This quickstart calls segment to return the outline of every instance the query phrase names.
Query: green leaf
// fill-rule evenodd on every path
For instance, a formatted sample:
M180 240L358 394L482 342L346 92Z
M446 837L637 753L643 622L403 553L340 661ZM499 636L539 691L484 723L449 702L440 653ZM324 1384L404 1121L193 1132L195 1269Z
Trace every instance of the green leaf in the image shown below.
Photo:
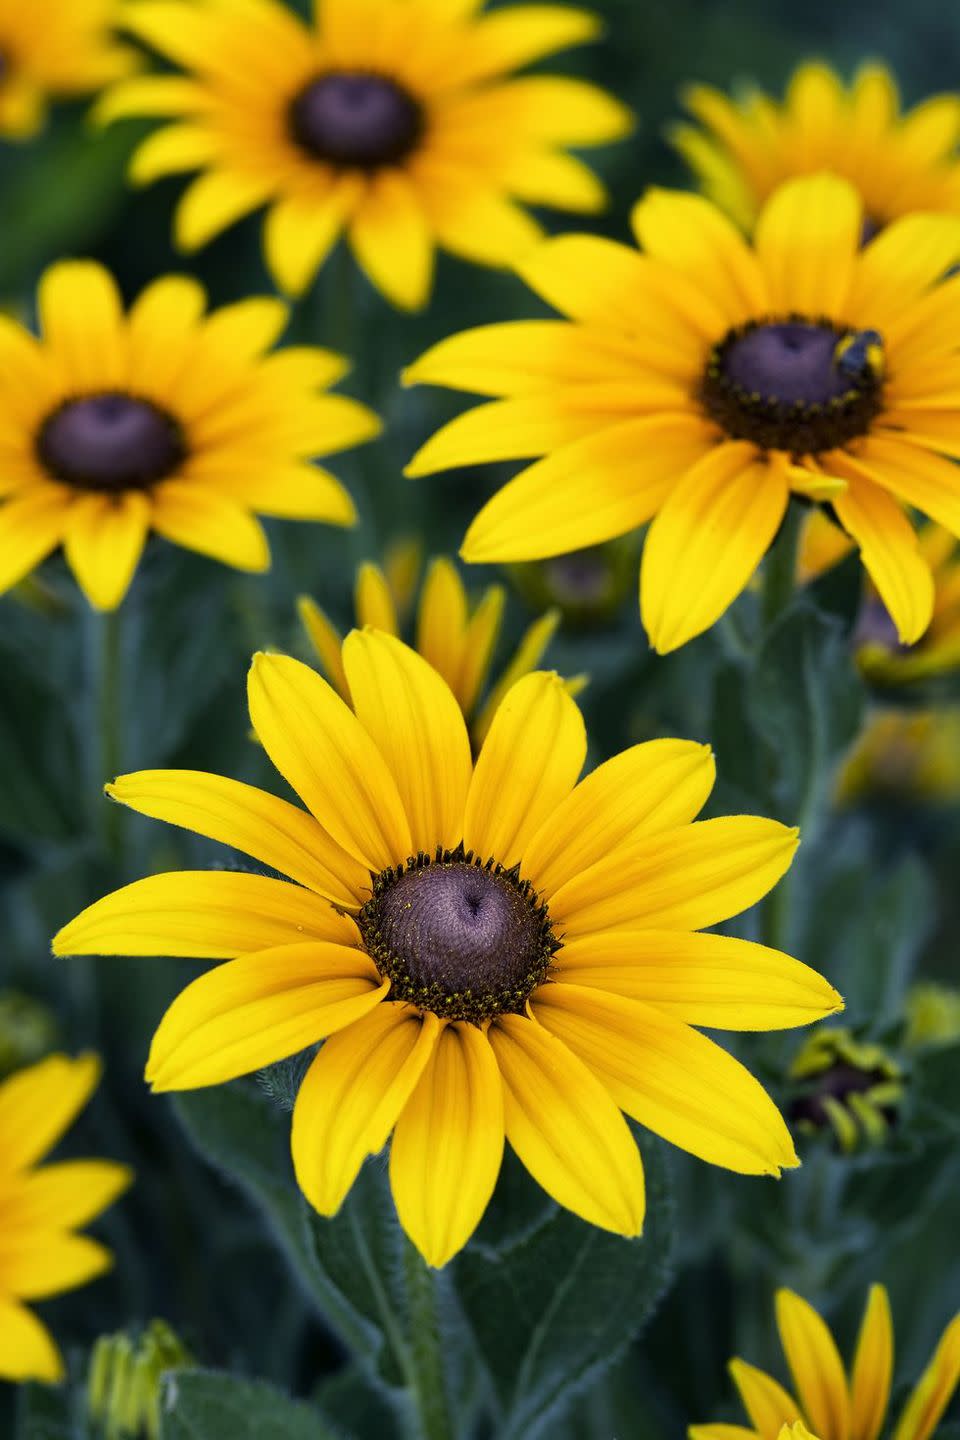
M214 1372L191 1371L169 1374L162 1383L161 1406L161 1440L338 1440L318 1414L306 1405L292 1400L268 1385Z
M41 840L62 840L80 828L81 819L77 801L78 779L83 773L76 731L52 682L40 679L4 640L0 652L3 680L0 689L0 804L0 832L31 843Z
M911 1086L913 1103L925 1112L925 1120L940 1130L957 1133L960 1129L960 1042L926 1049L917 1055L912 1065Z
M647 1139L644 1146L648 1192L645 1231L641 1239L627 1240L591 1226L567 1211L554 1211L530 1232L494 1251L475 1243L455 1263L454 1278L458 1294L491 1377L503 1414L498 1440L532 1440L548 1431L569 1408L575 1397L615 1362L643 1327L668 1283L672 1244L671 1207L660 1145Z
M33 1384L22 1386L19 1396L17 1440L86 1440L87 1426L79 1419L75 1418L71 1391L68 1387L54 1388Z

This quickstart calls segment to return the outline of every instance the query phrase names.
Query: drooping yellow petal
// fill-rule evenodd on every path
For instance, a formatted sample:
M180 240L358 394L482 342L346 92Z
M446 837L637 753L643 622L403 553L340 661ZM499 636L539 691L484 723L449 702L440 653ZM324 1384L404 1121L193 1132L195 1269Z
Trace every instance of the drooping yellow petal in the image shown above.
M16 1383L34 1381L57 1384L64 1380L65 1372L62 1357L48 1330L32 1312L11 1298L0 1296L0 1331L4 1341L0 1356L0 1378Z
M767 279L771 308L774 314L798 314L842 318L855 270L860 243L863 205L853 185L834 174L823 173L791 179L776 190L757 219L755 249Z
M78 497L70 508L64 542L65 555L79 585L93 608L111 611L121 603L128 589L141 556L150 524L151 509L146 496L136 492L128 492L116 497L88 495Z
M850 1401L844 1367L831 1332L822 1318L810 1304L794 1292L782 1288L776 1295L776 1315L781 1341L806 1420L820 1440L845 1440L849 1432Z
M727 1030L777 1030L811 1023L843 1008L841 997L817 971L781 952L753 942L711 933L623 929L568 940L554 958L558 981L601 989L649 1004L687 1024Z
M251 722L274 765L334 839L367 868L376 872L406 860L412 853L409 825L398 789L385 760L365 728L335 691L310 668L286 656L255 655L247 684Z
M66 487L45 484L29 487L23 494L0 503L0 595L18 582L38 565L60 542L69 521L69 508L73 501Z
M312 815L256 787L206 772L153 770L122 776L105 788L110 798L137 811L229 845L342 906L354 907L370 873L328 836Z
M373 284L395 304L404 309L417 311L426 303L433 279L434 246L427 220L415 189L406 175L401 170L385 169L370 184L367 192L358 204L350 225L350 242L359 262Z
M389 987L361 950L327 942L309 942L282 946L242 956L206 973L182 991L164 1015L152 1042L146 1077L154 1090L182 1090L222 1083L286 1058L358 1020L381 1003Z
M871 481L927 515L955 535L960 535L960 490L956 482L957 468L952 461L888 432L868 436L856 458L845 457L846 464Z
M469 1023L452 1023L443 1027L426 1068L397 1122L390 1153L390 1182L401 1224L428 1264L440 1269L466 1244L483 1215L495 1187L500 1168L504 1142L504 1100L500 1071L486 1033Z
M56 1053L30 1067L20 1070L0 1084L0 1172L21 1170L35 1163L52 1149L87 1103L98 1083L101 1073L100 1061L94 1054L84 1054L75 1059Z
M41 1300L86 1284L111 1268L113 1263L112 1255L104 1246L86 1236L54 1230L38 1231L26 1235L6 1234L0 1237L0 1294L14 1295L23 1300Z
M655 1008L617 995L566 984L546 984L535 995L532 1004L538 1020L569 1047L605 1085L617 1105L642 1124L704 1160L740 1173L780 1175L781 1169L799 1165L791 1138L782 1116L757 1080L732 1056L697 1031Z
M132 1184L135 1174L128 1166L108 1161L70 1160L29 1171L5 1188L3 1207L4 1226L12 1231L73 1229L88 1224L114 1203Z
M455 692L466 716L472 712L489 673L501 627L506 601L506 592L502 586L495 585L487 588L468 622L463 645L463 661ZM492 716L508 688L526 673L538 665L546 647L529 644L532 632L528 631L504 673L510 682L500 689L504 675L498 678L495 690L484 704L483 712L476 719L474 729L477 744L481 743L486 734ZM490 706L491 697L496 703Z
M397 785L409 824L412 854L433 853L438 845L452 849L462 839L465 805L472 774L470 743L461 709L446 682L419 654L391 635L369 630L351 632L343 646L343 660L355 712L383 757Z
M322 609L308 596L300 596L297 602L298 614L309 639L315 650L326 678L346 702L350 703L350 696L342 661L342 648L343 638Z
M547 897L567 882L627 841L693 821L708 797L715 779L715 765L710 747L682 740L660 739L631 747L598 767L582 780L531 838L524 851L523 874Z
M545 823L575 785L586 756L586 733L581 713L558 676L540 671L524 677L507 695L495 715L477 761L467 798L463 829L464 843L481 859L493 858L508 867L522 859L528 839Z
M916 533L897 502L884 491L849 468L842 470L848 482L847 490L833 501L838 518L859 545L862 559L879 594L896 625L902 644L913 644L927 629L932 615L934 599L934 584L928 563L920 551Z
M641 1233L645 1209L644 1175L639 1153L620 1112L594 1074L564 1045L538 1023L522 1016L504 1015L490 1028L489 1036L503 1079L507 1139L532 1176L556 1201L591 1223L629 1237Z
M468 600L464 584L455 566L442 555L431 562L424 580L417 614L416 631L416 648L456 694L465 660L468 620Z
M960 1381L960 1313L947 1326L929 1366L914 1389L894 1433L893 1440L930 1440Z
M167 480L155 492L152 522L155 530L173 543L220 561L237 569L259 573L269 569L270 557L267 539L259 522L239 505L210 488L177 480Z
M298 886L268 877L235 872L197 871L155 875L138 880L92 904L54 936L53 947L55 955L89 954L167 956L220 959L301 941L306 937L348 944L356 943L357 929L347 917L339 914L328 901Z
M885 1286L874 1284L870 1288L858 1339L850 1380L851 1403L850 1408L851 1427L849 1440L877 1440L884 1426L891 1389L894 1355L894 1335L889 1300Z
M382 1003L369 1014L325 1042L302 1082L294 1108L291 1143L298 1184L311 1205L322 1215L334 1215L340 1207L366 1158L383 1149L436 1044L440 1026L435 1016L400 1003Z
M736 1357L730 1362L728 1369L751 1421L760 1440L778 1440L783 1426L791 1426L801 1418L799 1407L791 1395L771 1376Z
M400 633L395 604L384 572L379 566L371 562L365 562L358 569L355 585L354 599L357 624L360 629L371 627L398 637Z
M755 904L775 885L791 864L799 839L797 830L758 816L733 816L703 821L647 837L620 849L611 865L602 860L569 881L551 898L550 911L555 922L568 939L614 928L697 930L726 920Z
M353 183L355 177L345 177L341 183L332 185L325 194L291 194L278 199L272 204L265 219L263 235L264 251L269 268L283 292L295 297L302 295L334 247L362 190L360 183Z
M265 203L271 196L272 186L270 178L258 175L243 176L228 170L212 170L193 181L179 203L175 216L175 240L180 249L190 252L200 248L222 231Z

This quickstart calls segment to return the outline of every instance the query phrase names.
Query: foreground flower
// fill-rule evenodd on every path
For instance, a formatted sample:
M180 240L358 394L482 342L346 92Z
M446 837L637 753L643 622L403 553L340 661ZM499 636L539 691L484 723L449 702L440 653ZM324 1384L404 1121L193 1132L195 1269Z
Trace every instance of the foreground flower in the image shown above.
M131 1184L132 1174L125 1166L109 1161L70 1161L38 1166L85 1106L100 1077L99 1061L89 1054L75 1060L55 1054L28 1069L21 1070L0 1084L0 1367L0 1379L58 1381L63 1377L63 1362L49 1331L23 1302L45 1299L87 1283L111 1267L112 1257L102 1245L73 1231L98 1217Z
M132 176L140 184L171 173L204 170L181 201L175 226L178 244L192 251L249 211L269 206L263 237L267 262L281 288L301 294L342 233L373 284L398 306L416 309L429 298L436 245L476 263L507 266L541 235L520 201L584 212L604 208L605 191L591 171L564 150L616 140L631 128L628 112L604 92L582 81L543 75L509 79L510 72L557 50L594 38L598 21L584 11L548 5L506 7L478 16L482 3L437 5L434 0L325 0L311 29L275 0L250 0L236 8L207 0L141 1L125 9L126 27L185 70L189 78L155 77L123 83L105 97L99 112L104 119L133 115L175 116L176 121L143 143L133 161Z
M459 573L449 559L441 557L432 561L422 585L415 622L415 647L444 680L454 694L469 725L475 746L482 742L502 698L517 680L538 666L561 619L558 610L549 611L530 625L507 665L482 700L499 635L506 597L502 586L489 586L473 606ZM407 554L387 556L384 569L369 561L358 569L355 588L355 606L357 627L371 626L399 637L403 628L407 582ZM323 611L310 597L301 597L297 604L302 622L325 676L349 704L351 696L342 661L342 636ZM571 694L577 694L585 682L581 678L568 684Z
M37 6L20 0L0 0L0 136L7 138L29 138L42 126L49 100L87 94L133 70L137 64L134 51L115 42L110 29L119 12L118 0L45 0Z
M133 808L235 846L291 880L233 872L174 873L141 880L94 904L55 937L57 954L176 954L229 960L185 989L169 1010L154 1039L147 1075L156 1091L215 1085L280 1060L328 1037L302 1084L293 1117L293 1155L300 1186L320 1213L337 1212L367 1155L381 1150L393 1131L389 1173L401 1224L430 1264L443 1265L470 1238L495 1188L505 1136L536 1180L560 1203L592 1223L623 1235L638 1235L644 1216L644 1171L621 1110L697 1156L739 1172L775 1175L798 1162L784 1121L761 1086L732 1056L692 1027L765 1030L802 1025L840 1007L839 997L819 974L783 954L737 939L695 932L754 905L787 871L797 833L771 820L742 816L693 823L712 786L715 766L706 746L662 739L628 749L577 783L587 750L582 715L558 676L535 672L516 683L498 709L475 766L460 706L440 676L415 652L385 633L353 631L342 647L353 710L313 669L287 657L257 655L249 679L250 715L260 741L308 811L245 785L203 773L155 771L120 778L108 792Z
M801 1419L820 1440L879 1440L887 1415L894 1365L893 1329L887 1292L882 1285L872 1285L869 1293L849 1379L832 1334L818 1313L802 1297L786 1289L776 1295L777 1327L795 1388L797 1400L771 1376L737 1358L728 1366L751 1424L746 1428L724 1424L702 1424L689 1427L689 1440L732 1440L732 1436L768 1440ZM950 1322L930 1363L911 1394L892 1434L892 1440L930 1440L960 1380L960 1313Z
M683 100L697 123L676 125L670 137L697 177L706 194L746 229L752 226L763 204L780 183L799 175L828 170L852 182L862 197L868 236L900 216L920 211L960 213L960 165L956 156L960 136L960 97L952 94L932 97L902 115L895 79L883 64L864 65L847 88L831 67L815 62L800 66L791 79L782 104L757 89L748 90L742 98L732 99L711 86L689 86Z
M960 713L955 706L925 710L880 709L871 713L842 766L836 784L836 803L843 806L872 801L904 806L952 804L960 797Z
M861 250L862 203L849 183L825 174L784 184L763 210L752 250L722 213L701 197L655 190L635 207L632 222L646 254L595 236L563 236L538 247L520 266L528 283L570 319L510 323L473 330L440 343L408 371L407 378L502 398L456 419L426 443L407 471L416 476L457 465L545 455L489 501L468 531L462 553L471 562L526 560L567 552L630 531L653 517L642 560L641 610L651 643L659 652L671 651L711 625L746 586L779 529L792 493L831 501L841 524L850 532L905 644L920 638L932 614L933 581L902 505L913 506L960 533L960 485L949 455L960 454L960 362L955 351L960 312L960 276L938 283L960 251L960 220L914 215L894 223Z
M117 607L128 589L150 529L174 543L244 570L264 571L270 560L266 536L253 513L347 525L355 520L354 504L337 479L307 461L368 440L380 427L373 413L350 398L322 393L347 369L342 358L317 348L293 348L265 355L287 324L287 308L274 298L253 297L204 316L205 293L195 280L174 275L152 282L125 316L115 281L94 262L60 262L46 271L38 290L42 338L37 340L14 321L0 317L0 546L0 592L18 581L59 545L90 604L103 610Z

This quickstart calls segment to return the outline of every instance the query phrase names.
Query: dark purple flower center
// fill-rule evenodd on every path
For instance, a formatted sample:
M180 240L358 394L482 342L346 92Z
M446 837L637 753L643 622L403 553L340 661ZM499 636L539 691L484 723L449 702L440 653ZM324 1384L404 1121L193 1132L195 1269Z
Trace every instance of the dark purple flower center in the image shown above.
M896 626L886 607L878 597L870 597L863 603L853 633L853 645L855 650L867 646L878 646L888 651L902 653L912 647L901 645Z
M744 325L729 332L711 352L699 393L706 412L733 438L751 440L763 449L782 449L798 456L830 449L866 432L882 407L882 339L875 331L856 332L822 321L793 316Z
M790 1119L795 1122L801 1122L818 1129L829 1128L831 1121L825 1100L845 1105L853 1095L866 1095L877 1086L889 1084L890 1078L881 1067L867 1071L844 1061L839 1061L815 1078L804 1095L794 1100L790 1108ZM896 1109L884 1107L881 1112L891 1124L896 1120Z
M65 402L46 419L36 441L37 455L47 471L60 480L79 489L106 492L119 492L130 489L145 489L175 471L187 454L183 432L174 418L150 402L119 392L107 392Z
M293 101L289 113L290 130L296 142L313 157L338 166L372 170L400 162L414 150L423 133L424 115L421 104L389 77L369 73L344 71L323 75L310 82Z
M492 862L482 865L461 850L441 853L434 859L419 855L398 869L385 871L375 879L373 896L360 910L359 924L366 948L382 974L390 978L392 999L404 1000L447 1018L480 1021L501 1013L521 1011L529 995L542 982L558 944L552 934L546 909L515 869L507 871Z

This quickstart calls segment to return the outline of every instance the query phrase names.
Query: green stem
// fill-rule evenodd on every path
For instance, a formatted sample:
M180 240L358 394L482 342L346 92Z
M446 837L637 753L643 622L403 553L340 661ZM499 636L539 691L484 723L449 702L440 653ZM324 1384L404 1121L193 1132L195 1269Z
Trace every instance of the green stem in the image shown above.
M408 1304L409 1348L410 1367L420 1431L419 1440L451 1440L454 1434L446 1389L440 1328L437 1306L435 1277L413 1245L404 1237L404 1267Z
M764 629L768 630L785 610L792 597L795 587L797 556L804 515L803 507L792 499L789 504L779 533L766 559L763 576L763 591L762 608Z
M95 637L93 664L94 713L92 717L92 796L97 822L97 831L101 834L105 852L118 861L122 852L122 807L104 799L103 786L123 771L123 651L122 610L118 609L91 616Z

